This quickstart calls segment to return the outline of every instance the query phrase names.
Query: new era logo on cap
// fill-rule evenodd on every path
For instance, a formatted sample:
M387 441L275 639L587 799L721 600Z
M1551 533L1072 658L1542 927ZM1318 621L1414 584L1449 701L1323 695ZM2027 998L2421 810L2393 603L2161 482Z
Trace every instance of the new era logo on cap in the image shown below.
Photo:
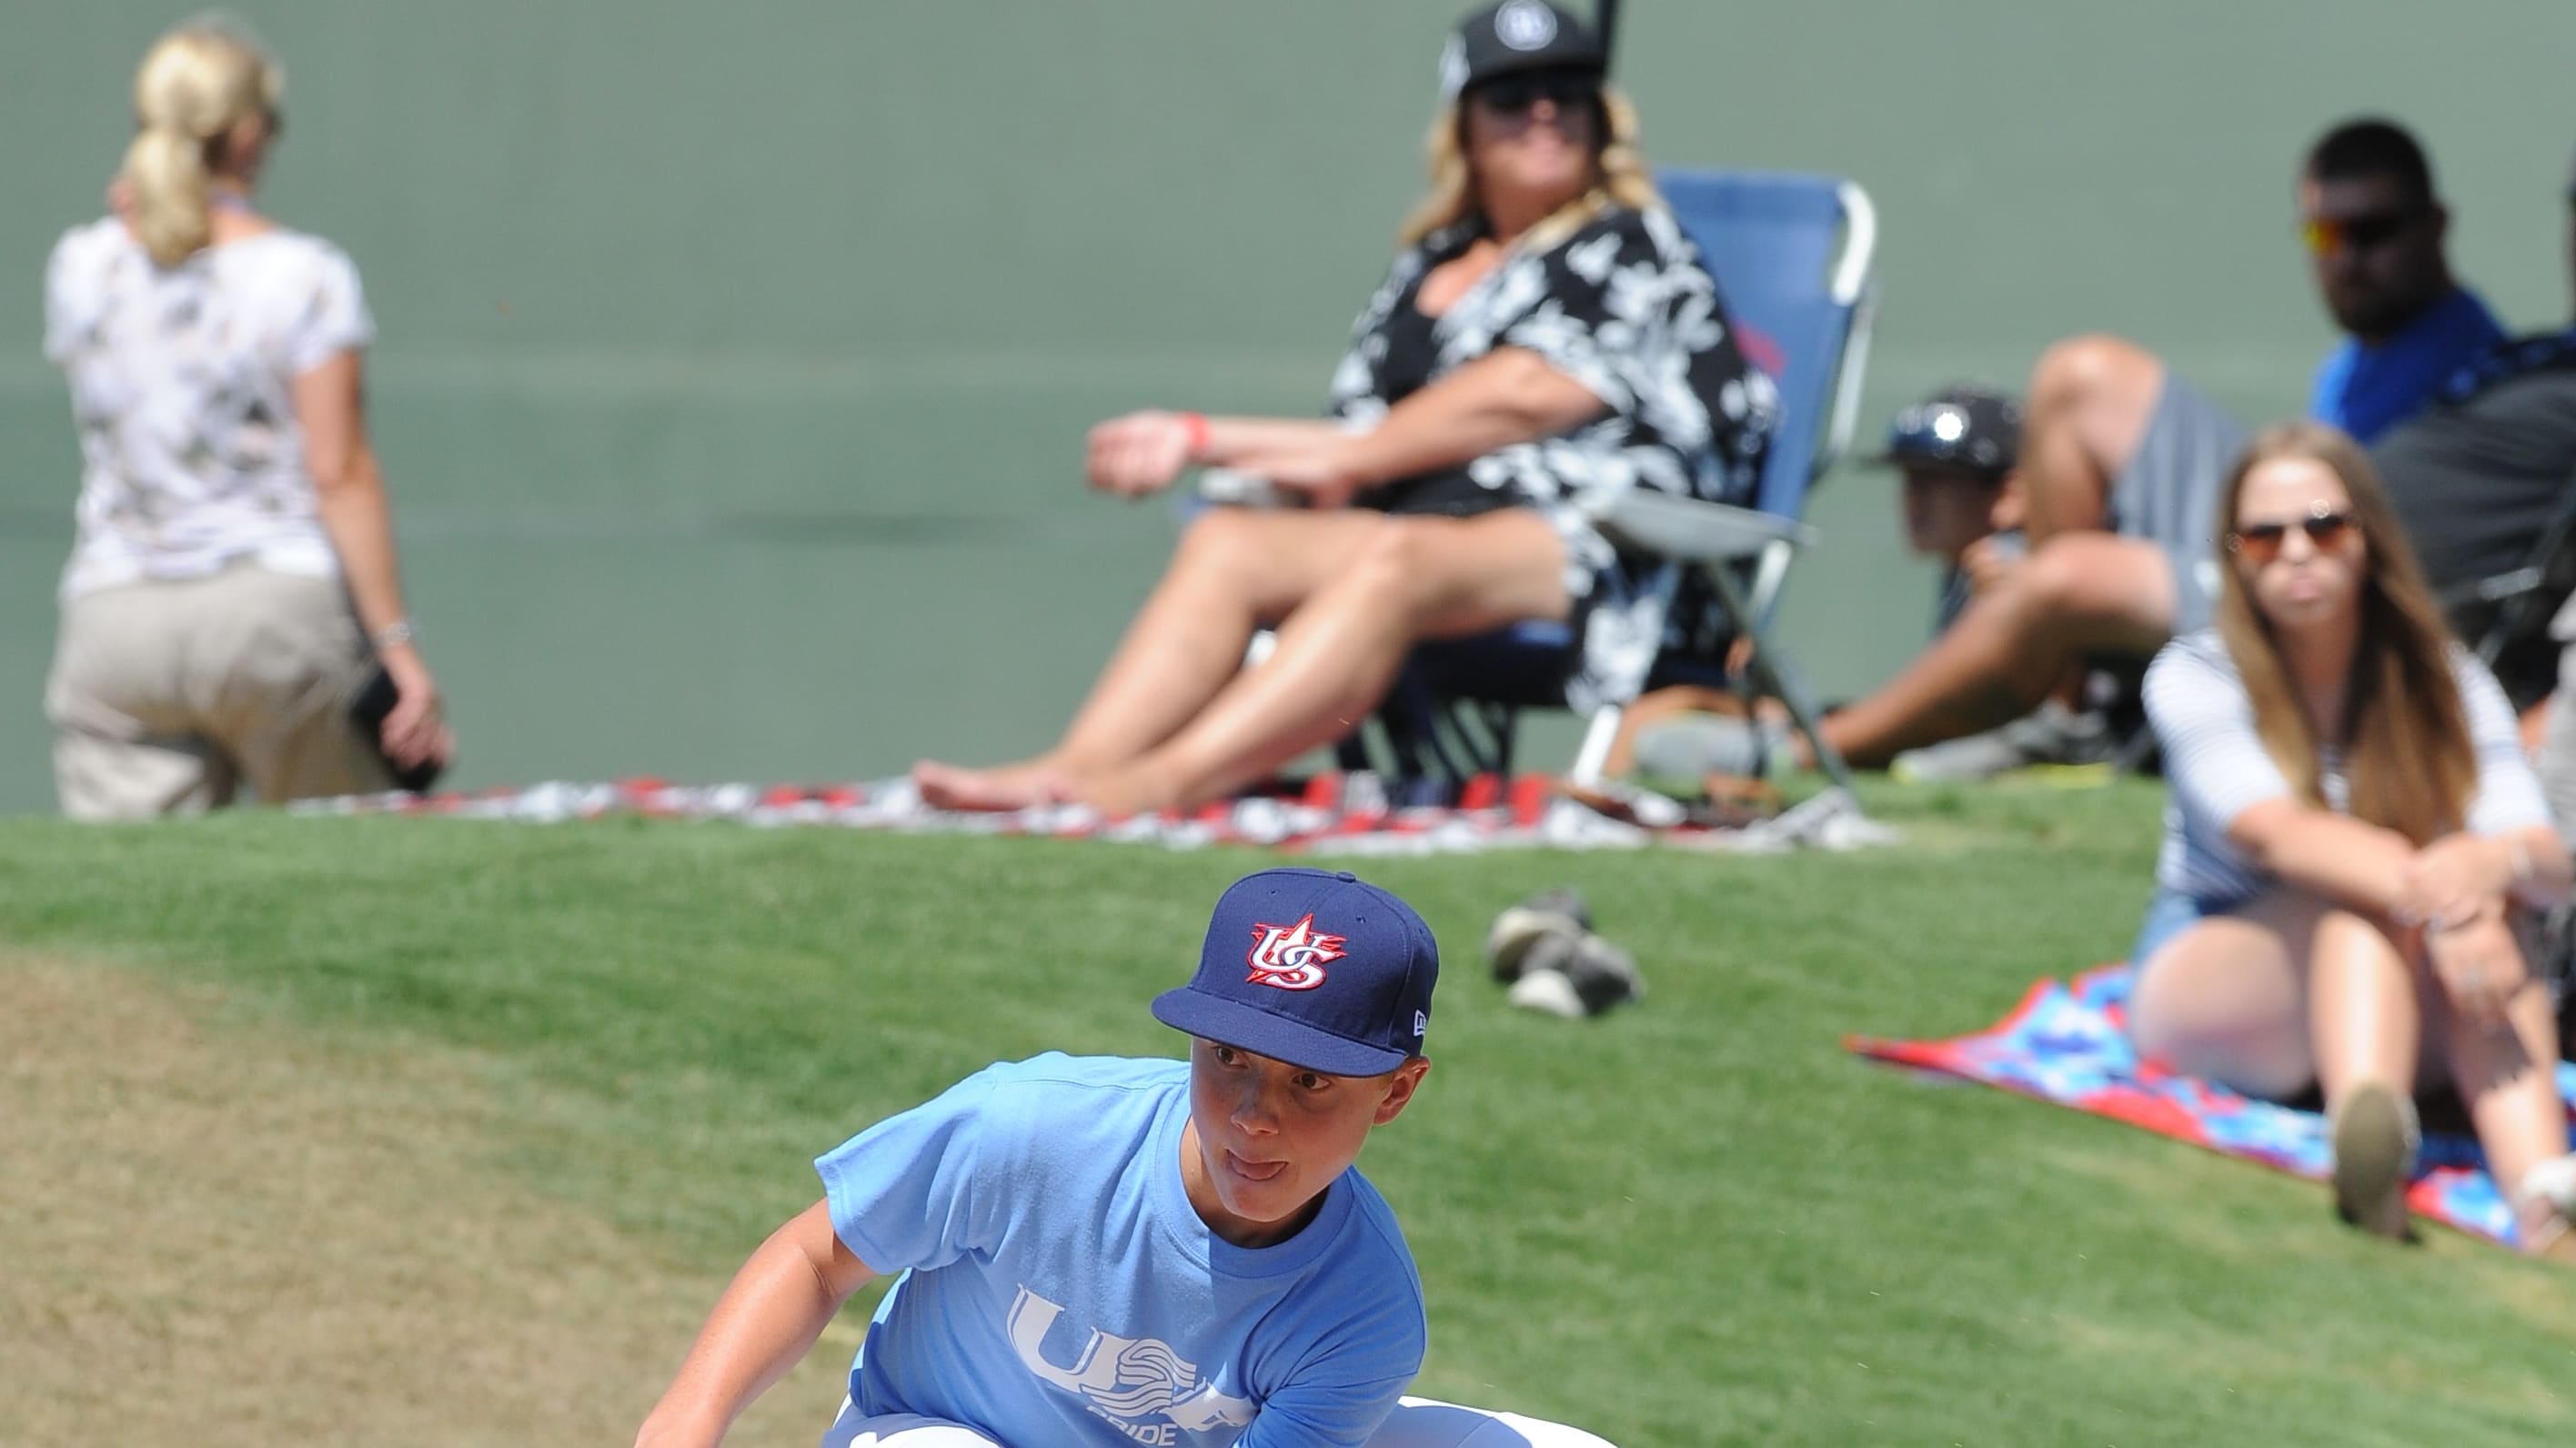
M1417 913L1395 896L1346 873L1283 867L1249 875L1225 891L1212 917L1192 982L1156 997L1153 1014L1172 1027L1287 1063L1335 1075L1381 1075L1421 1052L1438 965L1436 941Z

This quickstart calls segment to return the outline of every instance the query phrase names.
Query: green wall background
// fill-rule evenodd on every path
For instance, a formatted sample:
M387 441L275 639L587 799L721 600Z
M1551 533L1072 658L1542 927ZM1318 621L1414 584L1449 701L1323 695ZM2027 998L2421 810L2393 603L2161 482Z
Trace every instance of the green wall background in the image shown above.
M286 56L292 126L266 195L273 211L352 250L380 321L372 394L416 610L465 740L458 785L651 773L687 780L870 777L927 753L981 760L1041 745L1075 702L1169 546L1169 514L1088 496L1077 474L1082 428L1131 405L1309 413L1412 195L1448 0L944 0L442 0L254 0L239 7ZM1771 6L1631 0L1620 65L1657 160L1839 170L1881 204L1885 301L1863 426L1874 434L1903 397L1958 375L2017 382L2049 339L2097 327L2142 338L2249 417L2292 412L2328 334L2290 233L2286 190L2297 153L2327 122L2365 108L2401 116L2426 136L2455 214L2454 259L2517 327L2568 315L2562 186L2576 126L2576 7L2547 0L2173 0L2144 4L1851 1ZM37 359L41 264L59 230L92 214L126 136L130 68L175 10L111 0L10 0L0 8L0 114L12 204L0 213L0 811L52 807L41 690L77 466L60 380ZM1920 642L1932 576L1902 553L1885 480L1846 468L1815 503L1828 542L1793 581L1786 628L1820 686L1849 693L1888 672Z

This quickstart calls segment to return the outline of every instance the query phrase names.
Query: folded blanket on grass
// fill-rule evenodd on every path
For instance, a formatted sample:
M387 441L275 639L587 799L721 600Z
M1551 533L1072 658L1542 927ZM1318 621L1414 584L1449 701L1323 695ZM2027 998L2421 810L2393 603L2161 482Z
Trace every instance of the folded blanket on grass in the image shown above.
M2332 1165L2323 1115L2257 1100L2139 1059L2127 1040L2125 1014L2132 972L2122 965L2100 967L2064 983L2043 978L2001 1022L1982 1032L1947 1040L1906 1042L1851 1036L1846 1046L1865 1057L1989 1084L2119 1120L2223 1153L2322 1181ZM2407 1204L2414 1213L2508 1246L2517 1239L2511 1209L2487 1172L2473 1138L2428 1129ZM2576 1104L2576 1067L2561 1061L2556 1070L2561 1096Z
M1660 844L1733 852L1762 852L1807 847L1841 850L1890 841L1894 833L1867 818L1849 796L1831 789L1771 818L1734 828L1713 828L1684 817L1676 805L1662 815L1630 809L1614 812L1567 797L1548 776L1480 777L1469 782L1455 806L1391 806L1377 781L1365 774L1326 774L1305 782L1295 794L1249 796L1188 812L1169 811L1112 820L1077 804L988 813L941 811L924 805L908 779L824 786L674 785L654 778L421 795L393 793L301 802L290 808L310 814L382 813L557 822L619 815L728 820L759 826L816 825L926 833L1001 834L1157 843L1176 849L1235 843L1366 856L1463 853L1502 848L1618 849Z

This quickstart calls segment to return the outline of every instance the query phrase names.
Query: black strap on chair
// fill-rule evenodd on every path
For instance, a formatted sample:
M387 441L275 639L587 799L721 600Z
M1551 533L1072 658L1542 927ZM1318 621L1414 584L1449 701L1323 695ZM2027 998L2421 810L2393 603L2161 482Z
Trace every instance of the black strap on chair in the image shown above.
M2512 571L2476 582L2466 590L2468 600L2494 608L2474 647L2481 660L2494 667L2507 648L2540 635L2552 615L2576 585L2576 473L2572 473L2563 489L2559 508L2539 538L2527 564Z

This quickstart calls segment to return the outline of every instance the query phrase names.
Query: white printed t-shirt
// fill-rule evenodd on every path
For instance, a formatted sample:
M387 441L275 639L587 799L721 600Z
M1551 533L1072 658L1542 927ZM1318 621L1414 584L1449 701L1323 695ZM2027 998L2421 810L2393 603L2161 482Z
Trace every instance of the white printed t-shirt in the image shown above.
M836 1234L874 1270L906 1272L880 1305L850 1375L851 1404L863 1418L905 1412L974 1428L1004 1443L1182 1448L1358 1448L1370 1439L1419 1368L1428 1336L1419 1278L1389 1206L1353 1167L1333 1181L1314 1220L1290 1239L1262 1248L1237 1247L1212 1233L1189 1203L1180 1175L1181 1134L1189 1114L1186 1062L1048 1055L982 1070L927 1104L883 1121L817 1160Z
M140 581L203 577L244 559L285 574L336 578L340 565L320 524L291 393L291 381L343 352L368 346L374 335L355 268L345 253L317 237L281 229L203 249L174 268L159 268L119 220L111 217L66 232L52 252L46 279L45 356L66 371L84 457L75 542L59 591L64 598Z

